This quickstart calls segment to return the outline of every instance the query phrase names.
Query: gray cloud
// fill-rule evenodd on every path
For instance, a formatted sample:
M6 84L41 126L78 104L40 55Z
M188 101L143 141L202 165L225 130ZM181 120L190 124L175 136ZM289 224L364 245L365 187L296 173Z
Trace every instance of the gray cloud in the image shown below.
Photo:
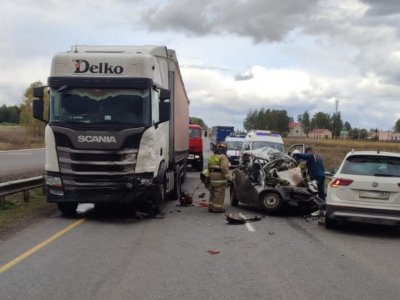
M390 15L399 14L400 12L400 2L397 0L362 0L362 3L363 2L370 6L370 9L368 10L368 14L373 15Z
M250 68L249 70L243 71L245 72L238 73L234 75L234 79L237 81L242 81L249 80L253 78L254 78L254 74L252 72Z
M174 0L161 7L154 7L146 11L142 17L142 21L152 30L164 31L169 30L178 30L190 35L194 35L203 36L209 34L235 34L239 36L251 37L255 42L268 41L280 41L292 30L303 25L307 20L309 15L314 9L318 0L305 0L301 1L295 0L268 1L264 0L241 1L239 0L222 0L218 1L206 0L202 1L182 0Z

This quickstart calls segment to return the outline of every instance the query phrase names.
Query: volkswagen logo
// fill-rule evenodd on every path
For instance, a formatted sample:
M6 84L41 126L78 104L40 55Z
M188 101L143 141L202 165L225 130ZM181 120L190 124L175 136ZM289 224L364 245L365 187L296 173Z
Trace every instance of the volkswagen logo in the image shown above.
M377 186L378 188L378 182L373 182L372 185L372 187L376 188Z

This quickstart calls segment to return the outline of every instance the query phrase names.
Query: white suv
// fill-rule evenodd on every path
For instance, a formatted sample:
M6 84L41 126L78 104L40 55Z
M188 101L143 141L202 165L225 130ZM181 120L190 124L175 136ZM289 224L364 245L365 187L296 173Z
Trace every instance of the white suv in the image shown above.
M345 220L379 224L396 225L400 223L400 154L396 153L373 151L354 151L347 154L339 169L332 179L328 187L327 193L325 223L326 228L333 228L339 220Z

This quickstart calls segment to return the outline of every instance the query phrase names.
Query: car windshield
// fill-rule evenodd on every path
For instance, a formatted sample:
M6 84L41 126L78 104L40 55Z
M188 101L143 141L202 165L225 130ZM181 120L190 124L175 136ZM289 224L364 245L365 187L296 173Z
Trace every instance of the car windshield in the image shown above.
M227 141L225 142L227 146L228 151L229 150L240 150L242 146L243 142L241 141Z
M201 136L201 129L197 128L189 128L189 137L192 138L200 138Z
M94 88L90 89L82 88L70 89L60 92L56 90L51 90L51 104L50 123L68 123L73 124L78 123L90 125L116 124L134 126L144 126L150 123L150 94L148 89L143 90L129 89L100 89Z
M283 144L271 142L265 141L254 141L252 147L253 150L258 149L265 147L269 147L280 151L282 152L284 151L284 147Z
M354 155L347 158L342 168L341 173L345 174L356 175L372 176L393 177L400 177L400 158L398 157L381 156L375 155Z

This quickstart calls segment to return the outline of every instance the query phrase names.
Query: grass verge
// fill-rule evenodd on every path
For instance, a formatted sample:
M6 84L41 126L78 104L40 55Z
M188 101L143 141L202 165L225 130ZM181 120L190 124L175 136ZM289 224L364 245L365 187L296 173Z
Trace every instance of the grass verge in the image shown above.
M19 222L24 220L26 218L33 218L54 207L54 205L46 203L46 198L42 192L42 188L38 188L30 191L30 195L29 202L24 202L22 193L17 194L7 197L6 200L1 199L0 204L0 232Z

